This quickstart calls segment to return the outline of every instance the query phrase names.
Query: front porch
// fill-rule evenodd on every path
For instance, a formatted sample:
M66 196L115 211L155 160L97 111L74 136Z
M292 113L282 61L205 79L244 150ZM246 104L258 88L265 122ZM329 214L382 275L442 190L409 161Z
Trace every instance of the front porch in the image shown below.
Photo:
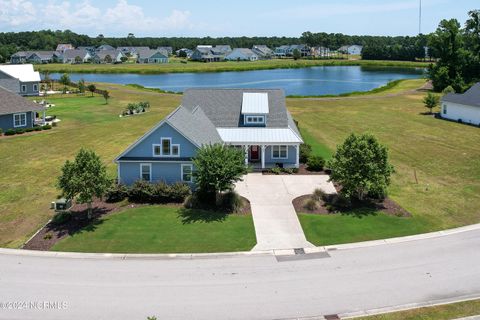
M290 144L286 145L272 144L245 144L235 146L243 150L245 157L245 164L253 168L254 171L260 171L266 169L277 167L292 168L298 168L300 164L299 161L299 144Z

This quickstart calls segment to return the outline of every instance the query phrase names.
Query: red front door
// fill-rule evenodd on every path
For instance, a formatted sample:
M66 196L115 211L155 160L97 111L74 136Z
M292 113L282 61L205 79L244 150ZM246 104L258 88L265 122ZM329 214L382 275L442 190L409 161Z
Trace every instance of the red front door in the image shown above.
M257 146L251 146L250 149L250 160L253 161L258 161L259 159L259 147Z

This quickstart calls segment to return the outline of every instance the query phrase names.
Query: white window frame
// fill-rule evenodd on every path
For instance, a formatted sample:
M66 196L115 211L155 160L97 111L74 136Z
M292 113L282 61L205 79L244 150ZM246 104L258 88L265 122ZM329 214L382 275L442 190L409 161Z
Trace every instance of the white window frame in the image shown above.
M144 180L144 179L143 178L143 167L149 167L149 180L146 180L145 181L151 182L152 180L152 167L151 163L140 163L140 180Z
M183 182L192 183L193 181L193 164L181 164L181 181ZM185 167L189 167L191 172L190 175L190 180L184 180L184 169Z
M160 140L160 144L153 144L152 147L152 156L155 157L169 157L176 158L180 157L180 155L181 151L180 144L172 144L172 138L170 137L162 137ZM163 141L165 141L168 140L170 145L169 152L170 150L169 154L164 154L163 147ZM174 155L173 152L173 148L177 146L178 152L178 154ZM156 146L160 148L160 154L155 154L155 150Z
M33 84L33 91L37 92L38 90L38 85L37 84Z
M277 160L283 160L288 159L288 152L289 146L287 145L272 145L271 148L271 158ZM285 157L281 157L281 152L280 148L282 147L285 147L286 149L286 155ZM274 150L277 146L279 148L278 151L279 157L275 157L274 154Z
M27 85L21 85L21 92L23 93L27 92Z
M17 114L13 114L13 127L16 128L21 127L25 127L27 124L27 114L25 113L15 113ZM24 121L19 121L21 123L18 125L16 125L16 116L22 116L24 117ZM21 118L19 119L21 120Z
M245 120L244 118L245 124L254 124L256 125L261 124L261 125L265 124L265 116L261 115L245 115Z

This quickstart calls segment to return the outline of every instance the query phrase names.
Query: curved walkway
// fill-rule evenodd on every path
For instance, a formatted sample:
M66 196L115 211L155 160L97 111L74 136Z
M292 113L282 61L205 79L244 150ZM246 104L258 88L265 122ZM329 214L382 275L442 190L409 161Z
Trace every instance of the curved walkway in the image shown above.
M242 181L237 183L236 190L239 194L248 199L251 203L252 213L257 241L257 245L252 250L257 251L283 249L307 248L314 247L306 239L295 210L292 204L292 200L300 196L308 194L312 194L315 189L319 188L328 193L336 193L335 189L332 183L328 181L329 177L325 175L263 175L260 173L247 174Z
M480 228L465 229L432 238L402 242L392 241L379 245L356 248L352 246L337 246L343 250L329 250L321 255L299 255L287 260L275 255L255 253L226 256L199 256L194 258L168 259L150 256L130 258L103 258L89 259L94 255L69 255L52 257L40 252L34 256L22 250L0 250L0 303L22 302L23 309L0 308L0 319L143 319L154 315L159 319L283 319L309 317L321 319L323 315L337 314L344 316L391 310L480 297ZM37 308L39 302L57 302L62 308Z

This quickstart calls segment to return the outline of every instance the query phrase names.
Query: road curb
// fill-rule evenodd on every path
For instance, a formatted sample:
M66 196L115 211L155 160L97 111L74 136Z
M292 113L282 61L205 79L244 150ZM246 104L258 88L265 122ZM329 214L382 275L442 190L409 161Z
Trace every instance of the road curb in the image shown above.
M459 296L461 297L443 299L439 300L433 300L420 303L414 303L397 306L392 306L388 307L355 312L341 314L337 314L340 319L354 319L360 317L371 316L398 312L427 307L431 307L463 302L471 301L475 300L480 299L480 294L471 294L473 295Z

